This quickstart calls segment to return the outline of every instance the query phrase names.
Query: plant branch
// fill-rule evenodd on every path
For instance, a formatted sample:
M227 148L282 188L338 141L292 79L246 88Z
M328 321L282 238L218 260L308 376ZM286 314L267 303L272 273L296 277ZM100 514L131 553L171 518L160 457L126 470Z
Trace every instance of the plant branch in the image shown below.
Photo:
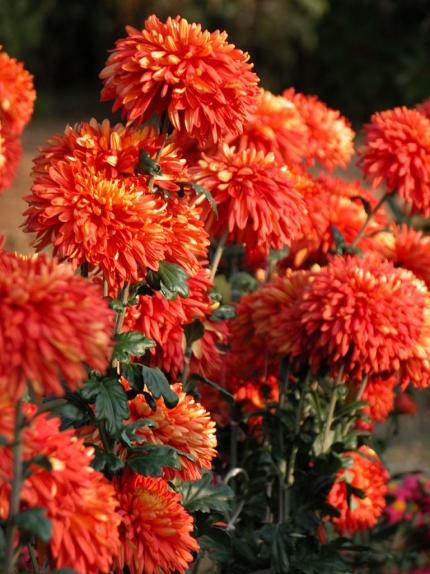
M343 366L340 369L335 382L332 389L327 417L323 435L322 448L324 453L330 447L331 443L330 431L334 416L337 400L338 387L341 383L344 369Z
M356 247L359 242L364 236L369 225L375 215L380 208L387 199L390 194L387 191L380 199L374 209L367 214L367 217L363 225L359 231L355 238L349 247Z
M125 318L126 312L129 295L130 283L126 282L122 291L121 296L121 302L123 306L121 310L117 314L114 335L118 334L121 332Z
M210 270L210 279L213 281L215 277L217 270L223 254L228 235L228 229L226 229L220 239L217 246L212 263Z

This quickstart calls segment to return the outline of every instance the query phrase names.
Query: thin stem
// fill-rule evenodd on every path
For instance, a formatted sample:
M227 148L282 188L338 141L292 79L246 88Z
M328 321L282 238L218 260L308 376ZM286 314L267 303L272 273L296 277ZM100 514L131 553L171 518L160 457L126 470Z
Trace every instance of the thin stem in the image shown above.
M351 420L347 421L343 426L343 436L347 436L347 435L351 428L354 423L354 417L356 416L357 412L360 409L355 409L351 414ZM368 375L365 375L361 383L356 395L355 399L356 401L360 401L366 388L368 380Z
M294 433L294 444L299 436L302 419L304 411L306 392L307 393L310 377L310 369L308 369L305 378L303 382L300 396L299 403L296 414ZM298 452L298 446L294 445L292 449L288 463L287 470L287 483L290 488L294 484L294 480L295 464Z
M59 399L48 400L40 404L37 411L36 416L46 412L48 412L56 408L61 407L66 405L68 401L67 400L63 398L59 398Z
M103 297L106 298L108 297L108 284L106 279L104 277L102 282L103 288Z
M238 463L238 447L239 431L237 405L232 405L232 415L230 425L230 463L229 467L231 471L236 468Z
M27 545L33 570L35 574L39 574L39 569L33 546L29 543Z
M89 271L89 266L87 261L85 261L81 264L80 269L80 273L82 277L88 277Z
M120 312L117 313L115 329L115 335L120 333L122 329L125 318L126 312L129 295L130 283L126 282L122 291L121 298L121 302L123 306Z
M228 235L228 229L226 229L223 234L218 243L214 256L210 270L210 279L213 281L215 277L219 264L221 260Z
M184 366L182 376L182 386L185 391L187 390L187 384L189 376L190 366L191 356L192 352L188 345L187 348L184 354Z
M364 392L366 388L368 380L368 375L365 375L362 381L356 396L356 400L359 401L361 400Z
M330 432L333 421L337 400L338 388L341 383L344 369L343 366L340 369L333 387L332 390L326 422L324 429L322 448L324 453L330 447L331 443L331 439Z
M15 518L19 511L20 496L22 485L22 457L23 453L22 436L22 431L24 427L24 416L22 410L22 400L18 400L15 410L14 442L13 447L13 464L12 487L10 502L10 508L7 522L6 537L5 574L13 574L14 570L15 557L14 552L14 542L16 531Z
M281 455L281 462L279 468L278 493L278 523L282 523L285 518L285 481L287 468L284 456L285 446L284 435L282 423L282 419L279 422L279 444ZM285 408L286 393L289 377L290 364L288 357L282 361L279 380L279 407L278 405L280 415Z
M350 245L350 247L355 247L364 236L369 225L375 215L380 208L387 199L389 195L387 191L381 198L373 210L368 214L366 219L362 227L353 241Z

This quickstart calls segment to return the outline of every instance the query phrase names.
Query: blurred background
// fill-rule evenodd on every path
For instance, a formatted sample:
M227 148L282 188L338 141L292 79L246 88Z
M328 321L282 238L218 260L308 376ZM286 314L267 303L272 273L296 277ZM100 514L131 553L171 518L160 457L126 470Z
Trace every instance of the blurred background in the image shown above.
M52 117L78 113L91 114L99 111L98 96L100 85L97 76L116 38L123 36L126 23L141 28L145 18L154 11L162 18L179 13L190 20L198 21L210 29L227 29L232 42L249 52L264 86L276 92L293 85L299 90L317 94L330 105L339 109L357 125L367 120L373 111L401 104L414 104L430 95L430 0L128 0L0 0L0 42L10 54L25 61L28 68L35 76L39 96L35 117Z
M82 119L110 117L111 104L99 104L100 83L98 75L116 39L125 35L124 26L129 23L141 29L146 16L155 12L161 19L179 14L212 30L218 28L228 30L230 41L250 53L263 85L276 93L292 85L299 91L316 94L332 107L340 109L358 129L376 111L404 104L412 106L430 96L430 0L103 0L0 0L0 43L9 54L25 62L25 66L34 76L38 96L34 118L24 133L24 154L14 186L0 197L0 233L7 235L7 248L25 253L31 251L30 238L20 230L25 203L22 198L29 192L31 163L37 148L53 133L64 130L65 125ZM392 471L423 469L430 472L430 420L428 416L429 392L419 394L420 408L417 417L405 417L401 432L385 457ZM345 176L350 177L357 175L352 166ZM388 429L382 428L380 434L382 439Z

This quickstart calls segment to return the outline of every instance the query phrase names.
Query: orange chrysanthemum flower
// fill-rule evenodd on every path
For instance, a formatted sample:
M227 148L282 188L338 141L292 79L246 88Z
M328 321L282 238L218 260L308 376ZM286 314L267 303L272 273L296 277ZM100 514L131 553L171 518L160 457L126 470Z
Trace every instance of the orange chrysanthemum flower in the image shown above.
M391 193L396 191L405 201L412 206L412 210L421 212L426 216L430 215L430 172L428 167L430 163L430 120L418 111L402 107L397 107L393 109L374 114L371 119L371 123L365 126L365 145L360 151L361 157L359 163L365 174L372 182L373 187L378 187L384 180L387 191Z
M361 398L362 400L367 401L368 405L364 408L364 412L369 415L369 416L372 421L381 422L387 419L387 418L394 408L395 394L394 388L397 383L397 376L392 376L386 379L379 377L372 377L368 380Z
M185 456L179 456L181 469L164 468L164 478L170 480L176 477L182 480L195 480L200 478L202 469L211 469L211 462L216 453L215 448L217 444L215 427L215 423L211 420L209 413L189 395L184 393L180 384L175 384L172 388L180 398L178 404L172 408L167 408L161 398L156 401L157 409L152 412L144 397L139 395L129 403L130 411L130 422L148 419L155 423L155 427L141 427L136 431L136 435L143 438L146 442L171 446L191 456L193 461Z
M283 91L283 96L288 100L294 103L308 129L308 134L306 160L309 165L313 165L317 160L328 169L332 170L337 167L346 167L354 154L353 142L355 135L348 120L337 111L330 108L315 96L308 96L295 92L293 88Z
M394 263L395 267L402 267L413 272L415 276L424 281L429 289L430 287L430 236L426 236L421 232L402 224L402 227L393 227L391 232L384 233L378 236L378 239L374 248L386 258Z
M203 154L195 173L195 181L210 191L218 205L219 216L216 217L208 206L204 206L208 231L215 236L222 236L228 229L230 241L244 243L249 250L258 247L271 248L281 248L289 244L298 232L305 210L303 199L294 186L294 181L286 168L277 163L272 153L266 155L261 151L250 149L237 152L232 148L224 144L214 155Z
M121 179L108 179L84 167L77 161L72 162L58 161L45 174L37 177L32 187L32 195L25 197L29 207L25 213L26 217L25 230L36 233L36 247L39 251L53 242L53 253L62 260L68 260L76 267L85 262L100 270L111 285L122 284L126 281L137 280L145 275L147 268L158 269L159 261L164 258L166 247L166 230L161 224L165 217L166 205L160 196L148 194L132 181Z
M312 273L298 305L297 313L300 317L300 329L295 322L293 329L285 329L284 337L291 342L293 357L306 356L315 372L321 367L328 367L334 377L342 366L345 375L360 380L367 374L392 374L400 368L402 360L411 358L423 332L428 293L425 284L408 271L394 268L393 264L369 255L362 258L356 257L332 258L327 267Z
M22 150L19 136L13 135L7 127L0 122L0 192L8 188L14 180L19 162L22 154Z
M8 128L12 133L17 135L21 133L32 116L36 94L33 85L33 77L25 69L22 63L11 57L5 52L0 51L0 119Z
M417 105L416 105L415 109L424 115L429 118L430 116L430 98L427 98L422 102Z
M268 402L277 402L279 399L279 390L278 377L273 375L261 376L255 379L245 380L233 377L231 382L228 388L234 389L234 394L235 400L241 404L242 410L245 415L250 415L256 411L265 409ZM260 432L263 418L260 416L250 416L247 421L250 428L258 434Z
M258 97L257 108L245 125L243 134L229 143L241 150L251 148L268 153L272 151L279 162L288 164L299 163L306 154L307 149L308 129L302 117L293 102L281 96L275 96L271 92L261 89Z
M377 199L367 190L361 187L358 181L347 181L324 174L317 178L303 172L296 176L296 184L303 196L306 207L306 214L303 221L301 233L292 244L288 256L280 264L280 268L288 267L299 268L304 266L308 267L314 263L327 264L327 257L330 251L336 248L334 237L335 229L342 236L347 244L352 243L367 220L367 214L360 197L374 207ZM364 250L373 250L379 241L379 232L388 224L388 220L382 211L378 211L368 225L366 235L358 242L358 246Z
M239 135L243 130L243 124L254 108L258 91L258 77L251 71L252 65L248 63L249 56L227 42L227 33L218 31L211 33L202 30L200 24L190 24L182 17L168 18L164 24L153 14L146 21L142 32L127 26L128 37L118 40L100 76L105 84L101 94L102 101L114 99L113 111L122 108L129 121L141 123L155 113L160 116L166 112L173 126L179 131L183 130L203 144L211 141L216 142L230 135Z
M328 496L327 502L340 512L340 516L330 518L339 534L351 534L372 528L380 517L386 505L385 495L388 491L387 483L389 478L388 473L374 451L367 446L363 446L357 451L346 452L341 456L352 460L352 465L338 472L335 483ZM348 494L348 484L355 488L363 491L365 498L360 498L355 493Z
M71 568L80 574L110 573L113 558L119 550L118 527L121 519L116 510L118 505L113 487L101 473L95 471L90 465L94 449L85 447L82 441L75 437L72 430L60 431L61 421L46 414L35 416L36 407L26 404L24 408L25 416L32 421L23 431L23 462L30 461L36 456L46 456L53 470L46 470L36 464L30 465L31 473L25 478L21 493L21 509L45 507L52 524L52 537L46 549L40 542L38 557L47 556L52 568ZM0 517L6 519L9 511L10 481L13 474L13 455L10 447L1 447L0 452ZM14 410L11 406L2 408L1 434L12 440L13 434Z
M197 541L192 537L193 527L193 519L180 504L181 496L173 491L164 479L126 474L116 486L123 520L120 530L121 544L115 570L118 574L122 574L124 567L128 568L130 574L157 574L161 572L168 574L178 573L185 574L189 565L193 560L192 552L197 552L199 548Z
M77 389L87 374L86 365L102 372L108 365L112 348L111 337L114 314L103 299L99 287L74 274L71 268L58 264L43 255L26 258L3 251L0 255L0 375L5 376L7 382L1 385L1 391L16 398L24 393L26 380L30 382L33 391L39 396L50 394L63 395L64 389L60 381L61 377L70 389Z

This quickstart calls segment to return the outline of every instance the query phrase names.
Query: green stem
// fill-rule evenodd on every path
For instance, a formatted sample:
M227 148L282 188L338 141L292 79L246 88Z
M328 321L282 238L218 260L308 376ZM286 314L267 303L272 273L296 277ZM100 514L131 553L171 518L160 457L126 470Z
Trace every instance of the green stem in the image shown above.
M13 446L13 464L12 489L10 499L10 507L6 530L5 574L13 574L15 561L14 548L14 541L17 529L15 523L15 518L19 511L20 497L23 479L22 474L23 469L22 462L23 451L22 438L22 433L24 426L24 416L22 410L22 401L21 399L16 403L15 414L14 441Z
M226 229L220 239L217 246L212 263L210 270L210 279L213 281L215 277L217 270L223 254L228 235L228 229Z
M279 467L278 492L278 523L282 523L285 519L285 483L287 468L285 457L285 449L284 432L282 424L282 419L279 422L279 444L281 455L281 461ZM281 362L281 370L279 380L279 402L278 407L280 415L285 408L286 394L288 384L290 364L288 357Z
M309 383L311 373L309 368L303 382L300 396L299 403L296 414L294 433L294 443L297 441L299 434L304 411L305 401ZM298 447L295 443L291 452L287 467L287 484L290 488L294 483L295 464L298 452Z
M322 448L323 448L323 453L327 451L331 445L331 439L330 432L333 421L337 400L338 388L341 383L344 369L343 366L340 369L333 387L332 390L326 422L324 429Z
M117 313L115 328L114 335L118 334L121 332L125 318L126 313L127 309L127 305L129 296L130 283L126 282L122 291L121 296L121 302L123 306L120 312Z
M390 194L387 191L381 198L373 210L368 214L366 219L362 227L353 241L350 245L350 247L355 247L364 236L369 225L375 215L380 208L387 199Z
M33 570L35 574L39 574L39 569L33 546L29 543L27 545Z

